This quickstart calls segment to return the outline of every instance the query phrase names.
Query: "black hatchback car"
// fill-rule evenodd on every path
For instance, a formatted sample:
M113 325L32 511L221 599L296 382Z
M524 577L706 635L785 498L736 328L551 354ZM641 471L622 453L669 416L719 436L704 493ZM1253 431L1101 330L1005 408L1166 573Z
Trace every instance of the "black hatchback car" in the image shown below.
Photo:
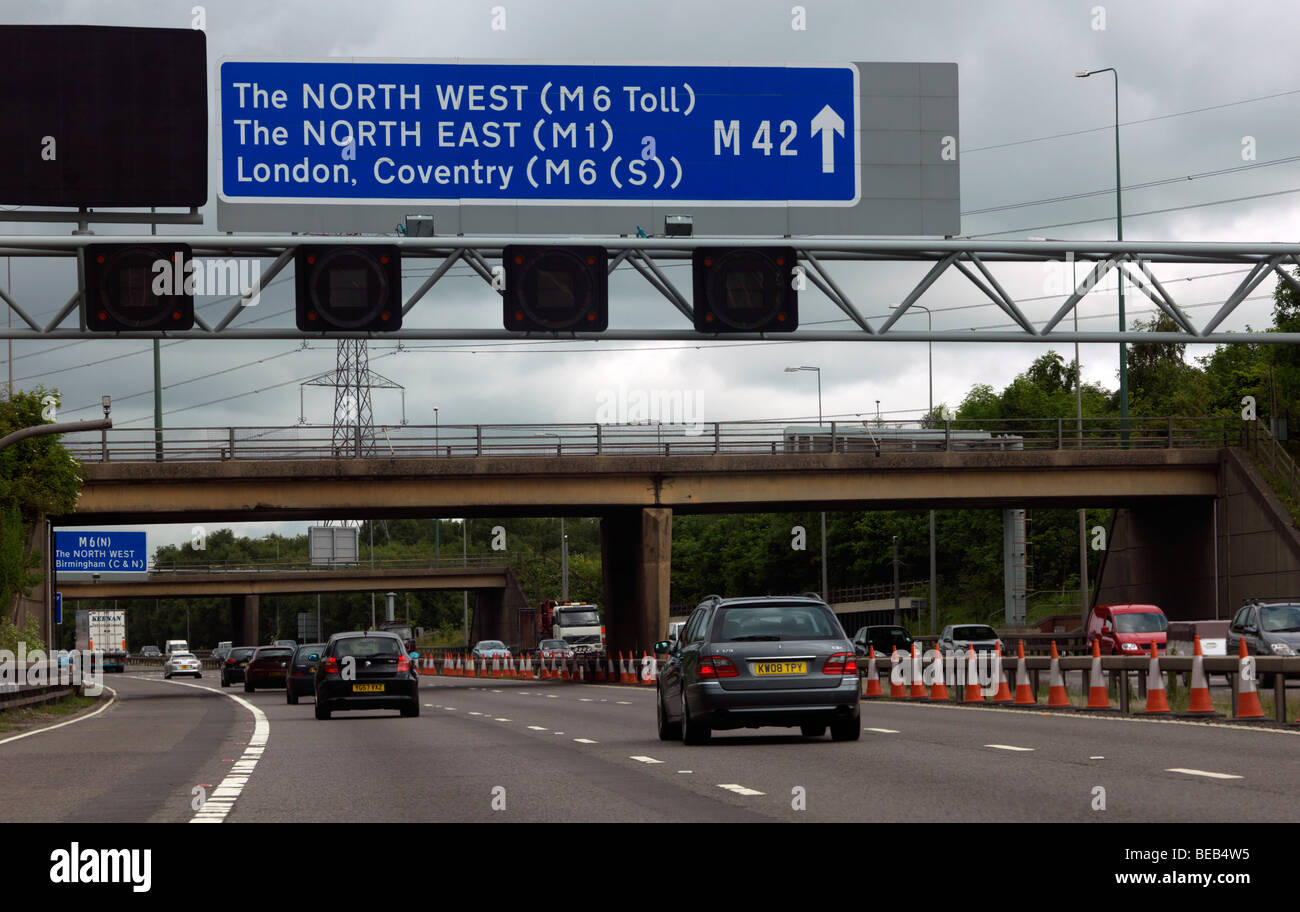
M235 683L243 683L245 679L245 670L253 655L256 651L256 647L234 647L221 663L220 672L221 687L228 687Z
M400 709L402 716L419 716L419 702L417 668L418 653L408 653L401 638L383 631L335 633L328 641L317 665L314 682L315 716L318 720L329 720L334 710Z
M296 647L287 671L286 684L286 702L291 705L297 705L299 696L312 696L314 692L314 685L316 668L326 644L322 643L309 643Z
M713 595L694 610L677 642L656 643L656 651L669 654L658 675L657 714L659 737L665 741L679 737L687 744L706 743L714 730L797 725L805 737L823 736L829 726L833 741L860 739L860 685L853 645L830 608L817 597L756 597L725 599Z

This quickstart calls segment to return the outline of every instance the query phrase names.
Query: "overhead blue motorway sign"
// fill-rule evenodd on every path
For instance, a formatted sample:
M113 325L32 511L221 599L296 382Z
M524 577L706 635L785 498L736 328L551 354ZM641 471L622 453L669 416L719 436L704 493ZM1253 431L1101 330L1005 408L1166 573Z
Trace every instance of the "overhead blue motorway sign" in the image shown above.
M55 570L57 574L80 573L138 573L147 571L147 532L113 530L109 531L55 531Z
M692 214L696 233L957 233L956 66L949 64L654 64L442 61L438 62L336 60L225 60L219 66L220 148L219 222L224 230L389 231L407 214L433 214L436 234L619 233L662 233L663 214Z

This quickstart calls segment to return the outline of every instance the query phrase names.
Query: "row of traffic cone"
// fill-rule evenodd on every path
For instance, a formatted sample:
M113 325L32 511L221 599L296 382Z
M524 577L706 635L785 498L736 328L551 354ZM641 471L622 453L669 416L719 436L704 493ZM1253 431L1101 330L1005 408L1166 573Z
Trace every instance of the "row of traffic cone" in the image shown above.
M905 681L898 683L891 674L890 698L946 701L950 698L943 676L943 662L933 663L934 677L928 697L922 682L921 661L917 645L913 644L911 656L903 660L891 655L891 664L902 663ZM1020 706L1038 706L1026 666L1023 640L1018 645L1015 694L1013 699L1004 673L1000 646L995 648L994 672L997 690L987 702ZM1204 666L1200 638L1196 635L1187 717L1213 717L1221 715L1214 710ZM1148 694L1144 714L1171 714L1155 643L1151 647L1147 684ZM1244 661L1239 674L1239 689L1235 719L1265 719L1253 675L1246 674ZM1083 709L1091 711L1111 711L1108 692L1102 671L1099 644L1094 640L1088 704ZM1059 662L1060 658L1055 641L1051 642L1048 708L1071 708ZM963 703L984 703L985 699L978 677L977 659L973 647L969 647L967 672ZM869 646L865 698L884 696L876 667L874 647ZM1240 660L1249 658L1244 639L1240 645Z

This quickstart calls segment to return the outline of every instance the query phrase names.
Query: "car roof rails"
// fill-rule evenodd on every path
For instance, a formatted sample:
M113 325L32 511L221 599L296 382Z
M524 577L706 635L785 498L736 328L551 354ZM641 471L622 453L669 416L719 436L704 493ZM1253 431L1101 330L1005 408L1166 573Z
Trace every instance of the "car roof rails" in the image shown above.
M819 601L823 601L822 597L819 593L813 592L806 592L802 593L802 597L818 600Z
M717 594L711 594L704 597L701 601L704 602L721 602L723 599L723 597Z

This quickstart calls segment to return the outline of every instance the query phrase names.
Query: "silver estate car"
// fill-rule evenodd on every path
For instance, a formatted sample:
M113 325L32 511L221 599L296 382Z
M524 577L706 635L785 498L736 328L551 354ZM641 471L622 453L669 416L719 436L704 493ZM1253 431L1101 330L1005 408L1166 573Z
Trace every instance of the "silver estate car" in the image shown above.
M713 731L768 726L799 727L805 737L821 737L829 727L833 741L860 739L860 685L853 645L830 608L817 597L749 597L725 599L712 595L693 611L677 641L656 643L656 652L669 655L658 674L657 729L661 740L681 739L687 744L706 744Z

